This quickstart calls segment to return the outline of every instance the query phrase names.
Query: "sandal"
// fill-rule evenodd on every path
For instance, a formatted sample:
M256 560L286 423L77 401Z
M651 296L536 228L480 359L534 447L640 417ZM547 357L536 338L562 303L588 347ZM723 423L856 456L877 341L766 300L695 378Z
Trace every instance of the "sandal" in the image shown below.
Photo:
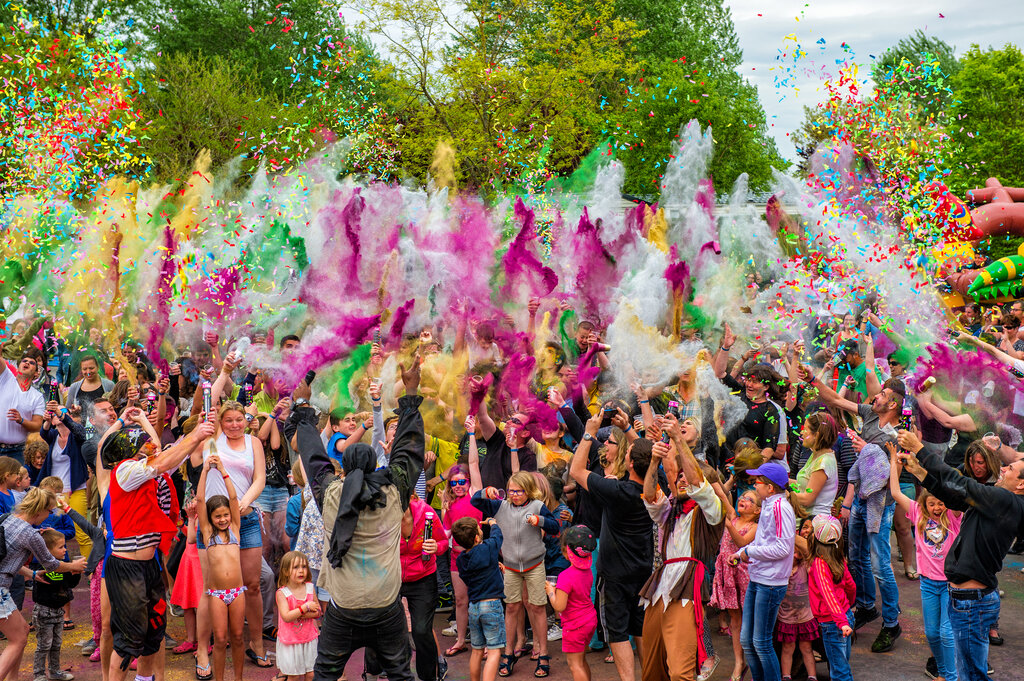
M502 653L498 671L498 676L502 677L506 677L510 676L514 668L516 662L518 658L514 655L509 655L503 654Z
M534 674L535 678L545 678L549 676L550 672L550 662L551 658L550 655L540 655L536 658L537 664Z
M732 635L730 626L720 626L718 630L718 635L726 637L731 637Z
M195 676L198 681L211 681L213 678L211 663L209 662L205 665L200 665L197 660L196 665Z
M521 658L526 656L532 648L532 646L526 646L523 648L513 650L513 655L517 660Z
M269 661L268 654L265 652L263 656L256 655L252 648L246 648L245 654L257 667L264 668L272 667L272 663Z
M184 641L176 647L172 649L172 653L176 655L184 654L194 652L198 650L198 645L197 641Z
M610 651L608 655L604 657L603 662L606 664L614 664L614 656Z
M465 643L460 645L456 644L445 650L444 655L446 657L453 657L458 655L458 654L467 650L469 646Z
M65 619L63 623L63 629L65 631L74 629L76 625L73 621L69 619Z
M905 571L905 575L908 580L915 581L919 579L919 573L915 570L909 569Z

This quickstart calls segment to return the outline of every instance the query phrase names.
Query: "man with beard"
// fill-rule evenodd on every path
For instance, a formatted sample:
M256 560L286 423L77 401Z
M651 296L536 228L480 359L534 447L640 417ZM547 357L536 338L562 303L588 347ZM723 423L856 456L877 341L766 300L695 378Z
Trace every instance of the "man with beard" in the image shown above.
M645 608L643 634L642 678L648 681L695 678L705 658L702 609L705 563L718 553L724 510L721 501L703 474L696 459L683 438L678 420L671 415L661 418L661 425L671 438L671 445L661 442L654 443L651 463L644 479L643 500L650 517L660 527L662 566L656 570L640 592L641 602ZM657 483L659 462L664 467L672 495L666 496Z
M27 351L18 361L16 375L13 367L0 358L0 404L5 405L4 413L0 415L0 455L12 457L24 465L24 448L28 433L38 433L42 427L45 402L41 392L31 387L40 372L40 362Z

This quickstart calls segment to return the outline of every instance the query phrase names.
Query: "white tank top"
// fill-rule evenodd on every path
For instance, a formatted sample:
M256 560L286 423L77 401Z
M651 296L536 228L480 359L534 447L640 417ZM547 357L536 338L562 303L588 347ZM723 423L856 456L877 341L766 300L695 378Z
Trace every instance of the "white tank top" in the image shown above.
M240 451L231 449L223 433L214 441L214 448L233 484L238 498L242 498L252 485L254 470L254 457L252 441L252 436L248 434L244 435L245 448ZM205 494L205 498L208 499L218 494L227 496L227 491L222 476L216 471L211 471L207 476ZM204 462L208 457L211 449L207 448L204 452Z

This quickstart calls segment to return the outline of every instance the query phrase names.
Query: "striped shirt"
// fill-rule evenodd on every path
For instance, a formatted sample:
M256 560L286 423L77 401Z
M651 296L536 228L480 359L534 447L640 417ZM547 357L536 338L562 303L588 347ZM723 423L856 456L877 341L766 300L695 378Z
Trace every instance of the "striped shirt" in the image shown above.
M0 588L9 589L11 585L13 577L27 561L30 554L47 570L53 571L59 569L60 563L50 552L40 534L39 530L35 529L24 520L14 515L10 515L3 523L6 541L7 554L0 564Z
M119 465L115 472L118 483L122 489L128 492L134 491L150 479L155 479L157 483L157 500L160 510L169 516L171 512L171 491L164 477L150 467L145 459L139 459L126 461ZM159 546L162 536L160 532L151 532L135 536L116 538L112 539L112 551L120 553L136 551Z

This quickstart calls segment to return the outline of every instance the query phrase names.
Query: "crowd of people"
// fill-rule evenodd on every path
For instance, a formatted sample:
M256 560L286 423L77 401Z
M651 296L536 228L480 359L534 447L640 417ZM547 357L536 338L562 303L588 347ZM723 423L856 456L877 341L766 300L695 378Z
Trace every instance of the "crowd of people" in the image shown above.
M683 328L678 335L704 346L667 381L617 385L601 328L580 310L571 332L556 342L537 333L537 312L552 302L533 299L525 331L510 318L468 319L458 328L427 328L390 344L375 333L366 369L343 388L353 406L338 410L313 393L314 373L295 383L249 357L288 357L304 339L253 330L242 343L210 331L158 359L127 337L113 348L102 329L63 339L45 317L12 325L0 372L0 630L7 641L0 658L0 681L17 672L30 631L35 633L35 681L73 679L61 666L63 631L79 625L93 627L83 653L101 666L104 681L163 679L166 654L194 655L197 680L224 679L230 654L235 681L242 681L245 662L278 669L282 680L338 681L354 651L365 649L363 679L442 681L451 657L467 652L473 681L552 674L552 648L559 645L575 681L590 680L587 652L601 650L621 680L707 679L722 665L732 680L815 679L823 664L835 681L851 680L870 660L851 659L851 634L878 626L870 652L885 653L900 645L902 608L893 565L919 584L930 658L919 661L930 677L948 681L989 679L988 646L1000 645L998 576L1006 556L1024 536L1024 463L1016 415L990 403L983 387L958 400L933 381L908 381L914 360L872 308L816 319L796 342L740 342L728 324L712 339ZM1024 304L1015 302L994 325L971 316L956 341L964 351L979 348L1011 371L1024 369L1024 340L1017 340ZM69 606L83 572L89 585L91 623L74 623ZM167 618L184 617L186 640L168 641ZM875 356L882 335L897 349ZM436 613L449 613L449 627L435 628Z

